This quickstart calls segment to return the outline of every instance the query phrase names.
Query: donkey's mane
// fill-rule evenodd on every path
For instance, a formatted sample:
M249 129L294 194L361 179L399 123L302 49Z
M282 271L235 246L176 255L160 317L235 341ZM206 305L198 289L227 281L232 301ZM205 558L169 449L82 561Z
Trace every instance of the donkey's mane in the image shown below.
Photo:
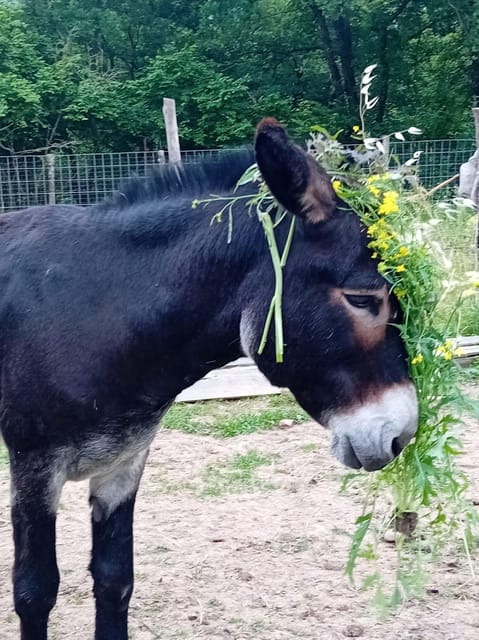
M152 168L147 174L146 178L137 177L131 178L121 185L119 189L105 202L106 206L123 207L155 200L162 200L169 196L183 194L188 196L197 197L212 193L224 193L232 190L243 173L254 161L253 151L248 149L222 153L217 159L211 159L179 166L175 165L163 165Z

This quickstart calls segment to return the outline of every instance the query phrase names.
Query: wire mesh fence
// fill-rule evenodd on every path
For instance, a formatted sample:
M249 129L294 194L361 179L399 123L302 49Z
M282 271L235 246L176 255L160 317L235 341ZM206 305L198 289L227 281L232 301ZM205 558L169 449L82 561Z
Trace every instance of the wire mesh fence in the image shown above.
M167 162L167 154L162 151L76 154L50 154L43 156L0 156L0 213L30 206L57 203L88 205L100 201L116 190L121 183L131 176L144 177L153 166ZM475 152L475 142L472 138L455 140L397 141L391 142L390 150L394 158L402 163L411 157L415 151L422 151L419 173L423 185L428 189L459 172L459 167ZM227 150L182 151L182 163L199 162L204 159L216 159Z

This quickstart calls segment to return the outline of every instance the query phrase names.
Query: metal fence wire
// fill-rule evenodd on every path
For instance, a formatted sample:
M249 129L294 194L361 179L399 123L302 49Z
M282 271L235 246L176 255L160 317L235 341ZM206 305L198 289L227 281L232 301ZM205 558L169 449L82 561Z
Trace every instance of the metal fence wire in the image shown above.
M167 154L162 151L76 154L50 154L43 156L0 156L0 212L53 203L89 205L100 201L116 190L121 183L131 176L144 177L152 166L167 162ZM460 165L468 160L476 148L474 139L458 139L452 140L392 141L389 152L401 163L412 157L415 151L422 151L419 167L419 175L423 185L428 189L458 173ZM182 151L182 163L198 162L206 158L215 159L227 150Z

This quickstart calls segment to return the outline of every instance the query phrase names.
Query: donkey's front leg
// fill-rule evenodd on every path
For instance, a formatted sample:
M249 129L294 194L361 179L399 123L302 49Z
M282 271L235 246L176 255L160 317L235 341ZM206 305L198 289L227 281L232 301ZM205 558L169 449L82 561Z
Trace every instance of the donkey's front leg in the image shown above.
M51 455L43 455L38 452L28 453L17 451L10 451L11 469L12 503L11 512L14 536L15 555L13 575L15 608L21 622L21 640L46 640L49 613L55 603L59 584L59 574L56 561L55 542L55 521L61 490L65 481L65 475Z
M107 474L92 478L90 484L90 500L92 507L92 532L93 536L92 557L90 567L94 582L94 593L96 601L96 623L95 640L128 640L128 607L133 588L133 517L135 498L148 452L146 450L127 461L123 462Z

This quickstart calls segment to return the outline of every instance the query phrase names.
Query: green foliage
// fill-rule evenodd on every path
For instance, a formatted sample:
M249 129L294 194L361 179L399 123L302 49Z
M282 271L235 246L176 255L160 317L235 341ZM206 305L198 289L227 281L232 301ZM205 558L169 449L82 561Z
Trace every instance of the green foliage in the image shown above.
M252 123L243 114L247 112L248 94L246 85L240 80L234 80L221 72L215 64L200 57L197 46L193 45L171 53L159 55L148 65L142 78L135 83L134 91L142 96L144 112L153 116L148 125L151 136L164 145L163 123L161 113L162 100L165 95L176 99L179 127L183 143L190 148L195 146L210 147L227 144L239 144L253 135Z
M397 556L396 579L392 592L387 593L384 581L376 566L367 584L376 589L376 601L379 607L396 606L422 588L426 556L435 557L453 540L461 543L467 560L475 544L479 520L473 506L466 497L468 478L459 470L457 458L462 452L460 425L463 414L479 415L479 405L464 396L459 368L453 358L461 353L454 340L461 329L461 310L470 297L476 298L479 285L479 273L466 270L474 264L476 216L469 203L459 200L438 205L420 186L404 188L404 178L411 180L410 172L418 158L414 158L389 171L379 162L365 172L360 167L332 182L336 191L357 212L366 228L373 257L379 260L378 267L400 301L403 313L400 329L409 356L410 374L416 388L419 408L419 425L414 440L399 457L369 480L363 515L357 520L347 570L350 577L359 556L376 563L379 551L378 541L387 527L395 526L397 533ZM363 74L360 120L364 131L357 132L365 147L383 148L381 142L364 134L365 115L376 104L376 98L369 99L372 67ZM459 253L440 229L449 216L463 222L461 247L463 254L457 259ZM315 153L320 160L330 161L330 168L340 156L333 141L329 140ZM378 514L377 501L386 495L392 506L385 518ZM375 541L364 546L369 533ZM426 555L421 539L427 540L428 550ZM409 528L404 525L409 517L414 524ZM339 159L338 176L342 169Z
M255 122L269 114L288 124L291 135L303 140L313 125L319 122L331 129L344 128L347 134L357 108L360 70L373 59L381 60L379 94L382 101L371 123L372 129L396 128L398 123L414 118L427 137L472 135L472 119L468 113L474 95L479 95L478 0L455 0L453 11L448 0L397 1L393 0L327 0L201 0L189 3L169 0L104 0L99 4L93 0L20 0L16 3L0 0L0 143L14 151L47 147L58 143L73 142L78 150L121 150L151 148L165 145L161 104L163 96L177 98L182 147L230 146L250 141Z

